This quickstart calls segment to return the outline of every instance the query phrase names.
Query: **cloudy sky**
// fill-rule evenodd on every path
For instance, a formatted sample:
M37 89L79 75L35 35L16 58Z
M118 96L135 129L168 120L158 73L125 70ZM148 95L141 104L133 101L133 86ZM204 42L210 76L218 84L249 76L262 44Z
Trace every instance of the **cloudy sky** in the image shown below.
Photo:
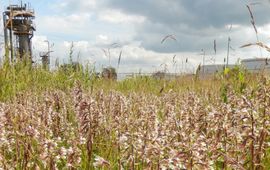
M47 45L44 41L48 40L53 44L52 63L57 59L61 62L68 62L70 48L73 41L74 45L73 60L93 64L98 68L110 65L117 67L118 56L122 50L122 58L119 70L121 72L150 72L162 69L166 65L170 72L192 72L203 60L202 49L205 53L205 64L223 64L227 54L227 41L229 36L231 39L231 45L229 62L233 64L240 59L259 57L269 57L268 53L262 49L262 55L258 47L254 47L241 49L240 46L249 43L256 42L256 36L253 28L250 22L250 16L246 6L249 3L255 18L258 31L259 40L267 44L270 40L270 4L269 0L163 0L27 0L35 10L36 14L35 24L37 29L33 42L36 62L40 60L38 56L39 52L46 51ZM1 0L1 13L9 3L15 4L21 2L16 0ZM160 42L167 35L174 35L176 41L169 38L163 43ZM214 40L216 40L216 45L217 53L214 52Z

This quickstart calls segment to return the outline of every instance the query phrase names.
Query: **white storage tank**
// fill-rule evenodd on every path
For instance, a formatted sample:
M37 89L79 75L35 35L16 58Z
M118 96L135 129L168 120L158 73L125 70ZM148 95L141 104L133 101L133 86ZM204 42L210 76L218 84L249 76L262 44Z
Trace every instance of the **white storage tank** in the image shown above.
M241 61L241 65L244 66L242 67L252 72L258 72L263 70L267 70L270 71L270 59L268 58L253 58L251 59L244 59Z

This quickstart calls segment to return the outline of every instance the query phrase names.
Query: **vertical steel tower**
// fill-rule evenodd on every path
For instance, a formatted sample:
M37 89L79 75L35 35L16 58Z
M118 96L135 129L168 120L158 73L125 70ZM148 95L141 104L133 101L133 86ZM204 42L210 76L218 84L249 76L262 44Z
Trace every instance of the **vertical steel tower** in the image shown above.
M26 4L24 4L19 5L11 5L7 7L5 12L3 12L4 31L5 47L9 52L10 59L13 61L16 58L24 59L28 58L32 59L32 55L31 40L34 34L35 28L33 21L35 17L35 15L34 10L30 9Z

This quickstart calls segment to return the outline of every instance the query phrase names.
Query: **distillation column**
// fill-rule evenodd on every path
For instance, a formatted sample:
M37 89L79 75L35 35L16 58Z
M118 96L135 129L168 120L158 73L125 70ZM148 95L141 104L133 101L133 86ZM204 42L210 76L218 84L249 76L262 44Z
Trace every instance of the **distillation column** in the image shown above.
M32 58L32 55L31 40L34 34L35 28L33 22L33 20L35 17L34 11L30 9L25 5L17 6L19 5L10 5L3 14L4 30L5 44L6 50L10 50L10 57L12 61L16 56L16 59L21 58L19 59L24 59L27 57Z

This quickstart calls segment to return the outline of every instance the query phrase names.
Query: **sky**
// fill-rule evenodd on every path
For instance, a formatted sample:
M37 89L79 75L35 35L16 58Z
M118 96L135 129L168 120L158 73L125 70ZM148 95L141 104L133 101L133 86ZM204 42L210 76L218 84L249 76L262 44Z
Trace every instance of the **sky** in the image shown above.
M270 0L224 0L29 0L25 3L30 3L36 14L35 22L36 30L33 40L34 58L35 62L40 62L39 53L46 51L47 45L46 40L53 44L51 58L52 65L57 60L61 63L68 63L72 43L73 41L72 56L74 61L78 61L84 64L91 64L98 68L110 66L116 67L120 53L122 52L119 72L127 73L132 72L152 72L166 69L170 72L194 72L199 64L223 64L227 54L227 46L228 36L231 39L229 61L230 64L235 64L241 59L261 57L269 57L268 52L257 47L240 48L243 44L252 43L257 41L255 32L251 23L251 19L246 5L250 5L252 11L254 16L258 34L259 41L269 45L270 39ZM3 12L5 7L9 4L20 4L19 0L1 0L1 12ZM172 35L176 40L169 38L162 43L162 39L168 35ZM214 41L216 41L216 54L214 48Z

